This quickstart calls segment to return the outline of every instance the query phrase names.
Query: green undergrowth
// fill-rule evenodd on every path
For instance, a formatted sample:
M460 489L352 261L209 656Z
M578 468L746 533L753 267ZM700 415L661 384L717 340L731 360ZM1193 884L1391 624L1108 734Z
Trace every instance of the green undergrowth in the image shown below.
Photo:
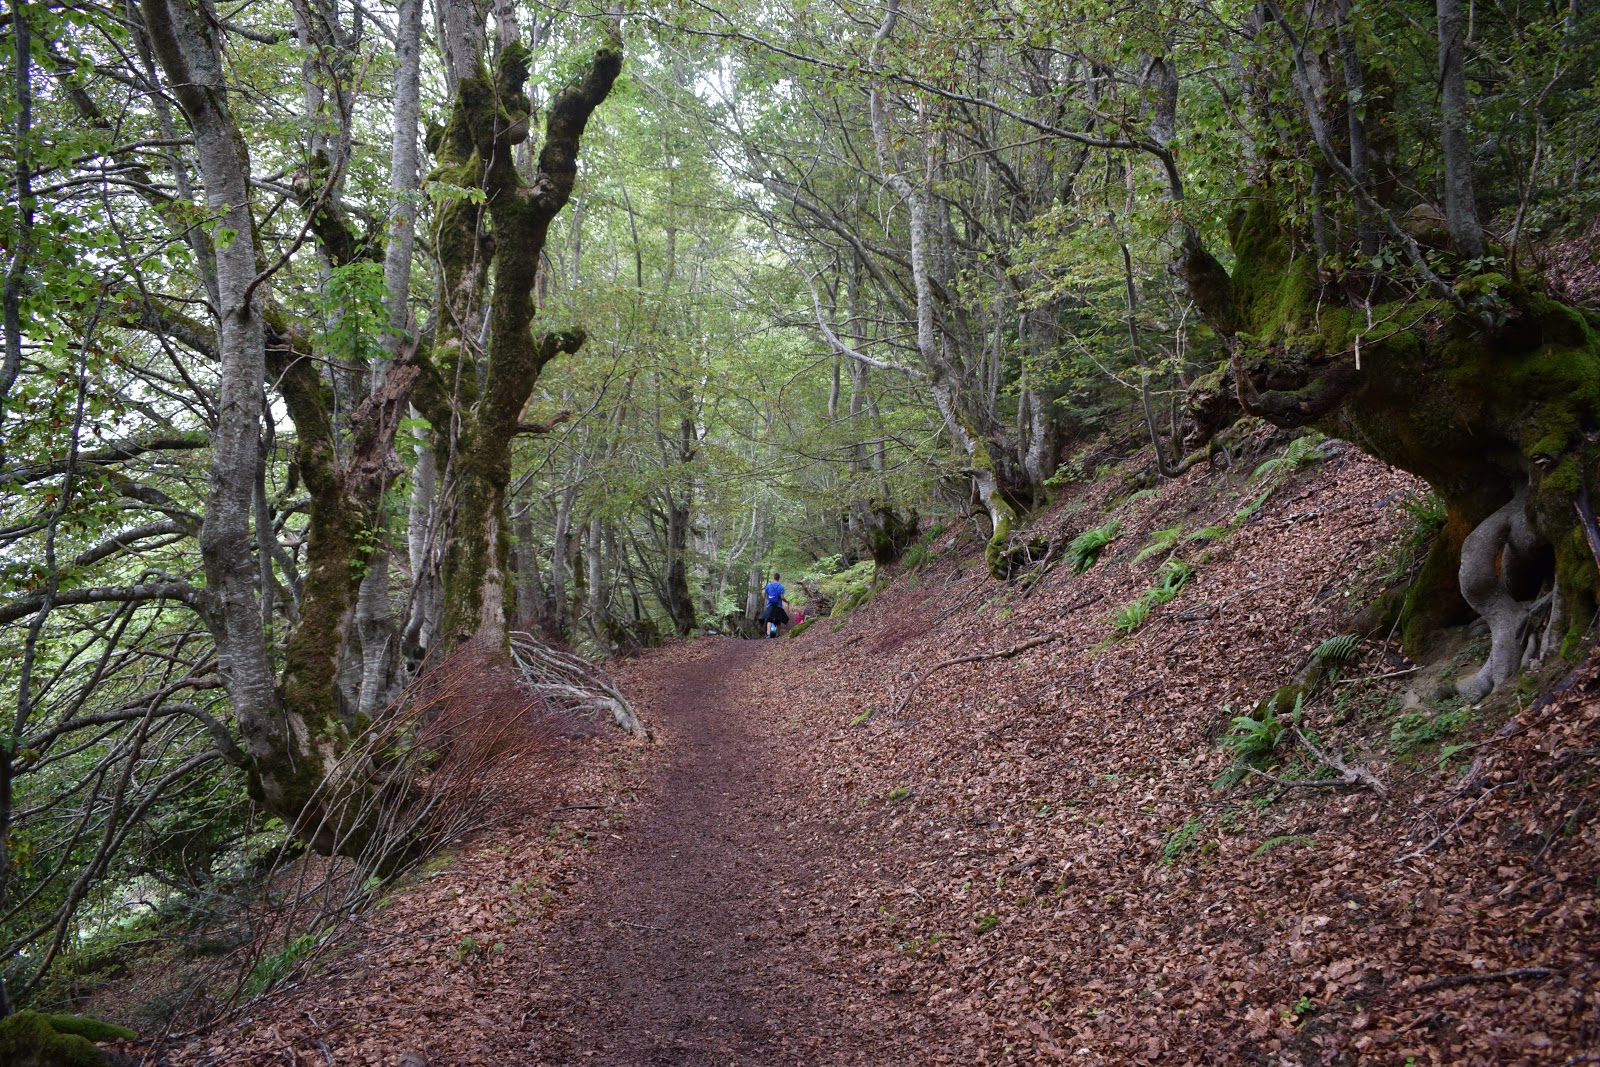
M1112 617L1112 628L1119 637L1129 636L1143 626L1156 606L1170 602L1182 591L1194 574L1194 569L1182 559L1174 557L1164 562L1157 571L1155 584L1138 594L1135 599L1117 610Z
M1065 557L1074 574L1081 575L1094 566L1108 546L1121 535L1122 525L1119 520L1112 519L1101 526L1084 531L1071 541L1066 551Z
M796 584L809 590L825 604L831 605L829 617L836 620L835 627L879 591L882 585L876 564L868 558L847 567L840 556L831 556L818 561L808 571L796 577Z
M935 558L934 543L945 531L946 527L941 523L935 523L917 539L913 545L905 551L901 561L906 572L915 572Z

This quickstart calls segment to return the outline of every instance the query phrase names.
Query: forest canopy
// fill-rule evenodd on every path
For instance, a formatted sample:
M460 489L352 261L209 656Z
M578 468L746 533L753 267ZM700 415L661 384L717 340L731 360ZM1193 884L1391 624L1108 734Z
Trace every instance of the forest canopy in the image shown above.
M190 906L289 838L389 874L431 845L425 832L395 832L394 811L432 810L417 735L393 733L428 666L466 648L511 671L515 641L592 658L699 632L749 633L771 572L789 573L796 597L827 610L832 577L911 549L930 513L979 531L990 581L1013 581L1061 554L1028 530L1028 515L1064 482L1088 478L1087 446L1148 450L1151 479L1229 462L1252 428L1320 429L1426 480L1444 512L1440 533L1387 615L1418 653L1439 627L1485 618L1493 647L1461 691L1477 700L1513 679L1527 661L1572 652L1594 625L1600 544L1590 492L1600 448L1596 87L1600 14L1584 3L1436 0L911 2L548 6L515 0L14 2L0 16L5 192L0 204L0 687L11 710L0 743L0 1014L47 986L61 957L107 935L130 891L162 907Z

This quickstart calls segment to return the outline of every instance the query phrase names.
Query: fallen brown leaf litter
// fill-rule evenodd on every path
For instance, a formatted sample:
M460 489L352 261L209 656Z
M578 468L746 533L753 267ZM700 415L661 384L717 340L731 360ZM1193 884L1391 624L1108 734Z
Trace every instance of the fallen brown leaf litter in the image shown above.
M1189 584L1127 637L1113 638L1112 613L1150 585L1161 558L1133 559L1158 526L1223 527L1247 498L1239 480L1199 472L1115 508L1126 532L1085 575L1060 566L1035 583L1001 587L984 577L979 542L950 535L938 561L896 581L841 626L824 619L791 642L684 642L619 665L618 678L658 734L654 747L597 739L559 787L561 809L488 833L455 862L374 912L345 954L235 1021L166 1054L172 1064L304 1064L1571 1064L1600 1062L1597 775L1600 758L1600 666L1585 665L1547 698L1497 713L1444 702L1392 646L1374 640L1303 708L1299 728L1322 751L1371 770L1385 788L1291 788L1252 778L1225 792L1212 787L1231 759L1218 743L1232 718L1296 674L1322 640L1341 632L1399 558L1413 481L1342 448L1317 468L1295 475L1234 530L1174 546L1196 569ZM1100 523L1112 490L1105 485L1043 520L1056 537ZM1317 772L1281 747L1275 775Z

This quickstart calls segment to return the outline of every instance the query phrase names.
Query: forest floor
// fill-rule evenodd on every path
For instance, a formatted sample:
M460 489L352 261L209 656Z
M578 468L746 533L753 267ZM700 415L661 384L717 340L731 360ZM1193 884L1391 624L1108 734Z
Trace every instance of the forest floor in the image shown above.
M1265 502L1247 474L1197 472L1150 493L1107 477L1043 515L1037 527L1058 540L1116 517L1124 532L1082 576L1061 564L1031 580L998 585L984 575L980 540L954 529L847 620L821 619L790 641L683 641L618 664L617 676L657 735L653 746L591 738L548 809L491 832L370 916L344 952L227 1023L160 1055L184 1064L1272 1064L1600 1064L1600 668L1591 660L1544 698L1511 691L1479 707L1452 698L1448 679L1475 666L1482 638L1467 630L1425 665L1408 662L1392 642L1370 638L1301 712L1300 729L1321 754L1369 770L1378 787L1339 784L1286 723L1260 762L1270 775L1216 788L1238 751L1225 743L1231 721L1295 674L1324 639L1351 630L1359 610L1415 562L1409 537L1419 485L1341 445L1280 481ZM1138 561L1139 549L1181 525L1172 546L1196 571L1180 594L1121 637L1113 615L1154 583L1164 552Z

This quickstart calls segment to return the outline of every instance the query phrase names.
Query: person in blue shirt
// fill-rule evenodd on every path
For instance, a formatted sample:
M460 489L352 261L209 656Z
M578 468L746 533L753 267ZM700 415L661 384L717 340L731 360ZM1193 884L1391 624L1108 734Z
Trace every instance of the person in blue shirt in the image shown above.
M781 575L774 571L772 579L765 587L766 605L759 620L766 624L766 637L775 639L779 627L789 622L785 597L785 588L781 582Z

